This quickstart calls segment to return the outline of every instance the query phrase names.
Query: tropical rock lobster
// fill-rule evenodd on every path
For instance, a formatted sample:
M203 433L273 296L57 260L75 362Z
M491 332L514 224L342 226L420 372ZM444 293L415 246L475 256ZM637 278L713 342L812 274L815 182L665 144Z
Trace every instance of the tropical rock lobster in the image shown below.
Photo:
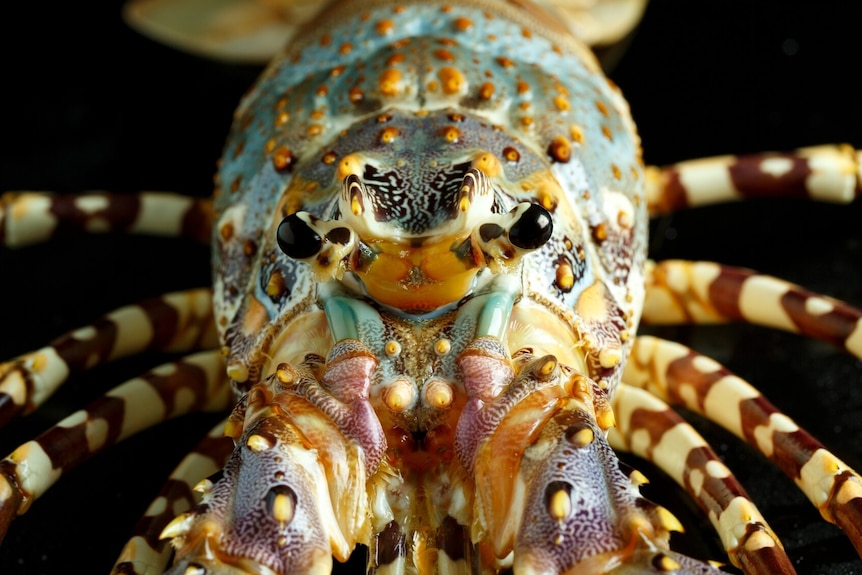
M566 283L565 282L565 275L563 280L559 280L564 282L562 283ZM556 281L557 280L556 273L555 276L554 280ZM388 402L386 405L389 406ZM565 507L565 505L562 506ZM610 349L609 347L608 349ZM243 365L245 365L244 363ZM407 393L409 393L408 391ZM448 119L448 118L447 117L447 119ZM555 222L556 224L556 221ZM384 349L384 351L385 351L385 350ZM513 351L514 351L514 350L513 349ZM430 387L430 386L429 385L429 387ZM396 395L397 395L397 394L396 393ZM384 401L385 401L385 400L384 399ZM390 405L390 407L391 407L391 406Z

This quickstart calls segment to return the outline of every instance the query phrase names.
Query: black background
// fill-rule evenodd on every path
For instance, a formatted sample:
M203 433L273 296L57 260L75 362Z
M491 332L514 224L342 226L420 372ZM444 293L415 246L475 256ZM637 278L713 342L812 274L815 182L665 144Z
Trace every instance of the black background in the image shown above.
M127 29L120 17L120 1L92 3L44 3L2 8L2 111L0 189L48 189L61 191L169 189L192 195L207 195L233 108L257 71L210 63L156 44ZM862 148L862 77L858 39L859 9L855 1L751 1L697 2L654 0L628 49L611 74L627 96L640 129L647 162L660 164L697 156L785 149L829 142L848 142ZM89 237L0 254L0 359L32 349L120 305L165 292L209 283L208 248L159 239ZM8 575L67 572L107 573L129 531L174 465L217 418L194 415L130 440L68 475L24 516L16 520L0 550L0 573ZM862 305L862 205L836 206L789 201L748 203L693 210L655 222L651 256L707 259L751 267ZM723 326L657 330L719 359L760 387L770 398L850 464L862 469L862 363L823 344L757 327ZM824 523L790 482L735 439L695 420L751 493L784 542L800 574L862 574L862 563L840 531ZM120 362L73 381L39 412L0 431L0 449L4 454L112 386L167 358L152 356ZM710 527L679 492L644 462L635 462L654 481L645 491L690 523L687 535L674 539L694 555L723 558Z

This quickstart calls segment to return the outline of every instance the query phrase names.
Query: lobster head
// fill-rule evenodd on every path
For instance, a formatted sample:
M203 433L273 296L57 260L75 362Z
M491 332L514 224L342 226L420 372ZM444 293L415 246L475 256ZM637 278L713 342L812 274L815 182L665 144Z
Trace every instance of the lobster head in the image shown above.
M278 226L277 238L279 246L289 257L311 263L319 280L337 279L351 289L394 311L412 315L435 315L451 308L500 271L513 271L523 255L541 247L552 237L553 216L540 204L517 200L505 166L522 153L512 147L507 149L510 160L483 149L458 146L461 132L458 124L468 120L462 115L444 111L421 118L412 117L396 123L391 113L374 120L386 119L376 138L386 148L345 154L337 164L333 185L341 186L322 218L302 209L285 217ZM364 140L362 126L342 138ZM476 122L476 127L493 133L493 128Z

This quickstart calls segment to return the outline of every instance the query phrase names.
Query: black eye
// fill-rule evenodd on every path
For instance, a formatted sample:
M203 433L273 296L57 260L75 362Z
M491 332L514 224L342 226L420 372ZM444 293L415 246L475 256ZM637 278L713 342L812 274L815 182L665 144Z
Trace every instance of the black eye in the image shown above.
M295 213L283 219L277 230L277 242L280 248L285 254L294 259L302 259L310 257L319 252L322 246L322 237Z
M509 239L514 246L524 249L536 249L547 243L551 236L553 229L553 222L552 215L544 208L537 204L532 204L509 229Z

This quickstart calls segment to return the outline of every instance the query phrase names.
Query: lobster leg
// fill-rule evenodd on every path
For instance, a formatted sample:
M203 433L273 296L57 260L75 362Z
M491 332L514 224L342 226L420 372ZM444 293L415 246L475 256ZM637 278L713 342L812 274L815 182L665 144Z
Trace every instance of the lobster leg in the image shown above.
M273 375L251 387L229 419L226 433L236 440L236 447L225 467L223 477L205 492L201 505L174 520L161 535L172 539L178 555L171 574L188 573L191 567L214 573L252 572L329 574L333 557L345 562L358 542L367 543L371 538L369 480L379 467L386 444L383 431L368 399L372 373L378 363L374 355L358 340L347 339L334 344L323 367L319 357L312 354L296 367L282 362Z
M794 481L825 518L843 529L862 556L862 477L840 460L769 402L753 387L716 362L679 344L643 335L636 340L623 377L628 384L646 389L672 404L684 406L707 417L755 447Z
M513 568L517 575L569 573L636 573L719 574L714 567L671 551L668 546L669 531L679 525L666 511L640 497L636 484L623 472L605 437L605 429L614 421L601 387L579 373L558 363L552 355L537 358L526 352L516 354L515 366L497 338L480 337L464 350L458 360L469 399L457 427L455 448L461 462L475 480L474 522L471 528L473 541L482 541L499 565L514 551Z
M647 170L647 195L648 209L651 217L686 208L758 197L800 197L818 201L849 203L862 194L862 152L845 145L807 148L787 153L772 153L743 156L722 156L688 161L661 168L650 166Z
M668 260L649 266L647 277L647 293L644 308L643 321L650 324L710 323L730 321L741 321L776 328L826 341L862 360L862 311L836 299L814 293L794 284L749 270L707 262L694 262L682 260Z
M107 314L96 322L63 335L47 346L0 364L0 427L19 415L30 413L45 401L69 378L107 362L124 357L129 357L148 350L182 352L216 347L216 338L212 314L210 289L198 289L168 294L147 300L135 305L125 306Z
M205 479L200 483L201 479L214 475L222 469L233 448L233 441L224 435L225 421L213 428L207 436L181 461L137 525L133 531L134 535L125 546L112 570L112 575L148 575L154 573L162 573L170 560L171 550L166 541L160 539L160 534L177 513L181 513L191 508L199 499L192 492L206 490L209 480Z
M641 389L622 384L612 400L618 424L608 436L614 449L631 452L654 463L691 494L706 513L718 533L733 564L749 575L794 574L795 570L778 539L738 481L699 434L663 401Z
M234 397L223 371L223 363L218 353L210 351L194 355L161 366L112 390L86 408L72 414L34 440L21 445L0 463L0 539L4 537L15 516L22 514L64 474L93 455L122 440L161 421L196 410L228 410Z
M100 192L55 195L47 192L8 192L0 196L0 246L15 248L46 242L60 235L71 233L100 233L117 232L174 237L186 237L205 243L211 241L212 213L211 199L196 198L161 192L142 192L138 194L115 194Z

